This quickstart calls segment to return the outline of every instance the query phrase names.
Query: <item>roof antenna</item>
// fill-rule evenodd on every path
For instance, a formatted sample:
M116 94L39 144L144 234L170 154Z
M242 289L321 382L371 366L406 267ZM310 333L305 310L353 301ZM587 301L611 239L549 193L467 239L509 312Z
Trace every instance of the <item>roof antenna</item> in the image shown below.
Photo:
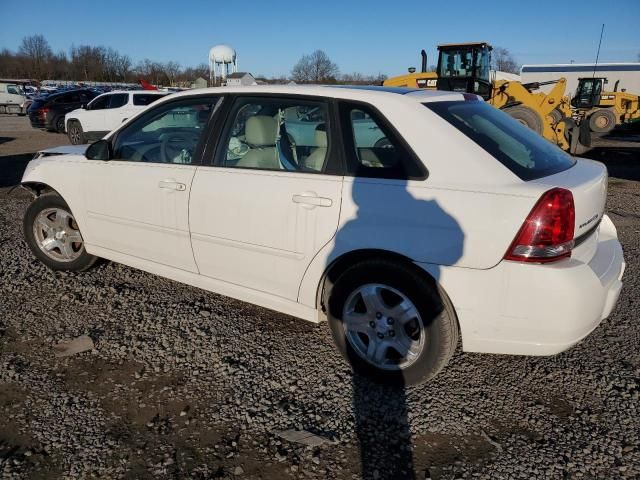
M603 23L602 25L599 43L597 51L596 60L594 66L594 68L592 78L595 78L596 71L599 58L599 55L602 41L605 24Z

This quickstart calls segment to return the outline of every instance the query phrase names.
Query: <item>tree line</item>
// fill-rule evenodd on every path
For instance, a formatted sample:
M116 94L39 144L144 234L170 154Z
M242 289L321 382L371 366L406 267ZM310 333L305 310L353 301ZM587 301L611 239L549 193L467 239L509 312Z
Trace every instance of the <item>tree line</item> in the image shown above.
M171 85L182 85L191 82L198 77L209 78L209 66L205 63L192 67L183 68L175 60L164 63L145 59L134 64L129 56L121 54L111 47L83 45L73 45L68 52L60 51L55 53L43 35L33 35L23 39L17 51L13 52L5 48L0 51L0 78L26 78L40 80L50 79L56 80L135 83L140 77L154 84Z

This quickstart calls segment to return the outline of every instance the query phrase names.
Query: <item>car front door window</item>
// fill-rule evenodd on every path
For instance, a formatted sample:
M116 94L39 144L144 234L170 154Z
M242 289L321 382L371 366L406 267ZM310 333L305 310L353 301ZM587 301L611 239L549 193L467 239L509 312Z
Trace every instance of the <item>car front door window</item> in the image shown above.
M195 99L167 104L155 109L128 126L117 136L113 149L115 159L142 162L185 164L193 164L196 148L203 135L205 128L217 101L216 97L215 98Z
M98 98L89 104L89 110L101 110L107 108L107 107L109 103L109 96L104 96L99 98Z

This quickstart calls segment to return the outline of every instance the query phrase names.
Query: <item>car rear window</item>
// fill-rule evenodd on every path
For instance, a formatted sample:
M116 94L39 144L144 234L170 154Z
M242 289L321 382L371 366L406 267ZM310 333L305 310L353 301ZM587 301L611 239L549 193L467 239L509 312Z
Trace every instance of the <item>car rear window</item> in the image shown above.
M575 164L575 160L560 149L530 129L515 120L505 113L481 101L451 101L447 102L432 102L423 104L463 133L504 165L522 180L532 180L555 174L568 169Z
M133 104L139 106L144 106L148 105L161 98L162 98L162 95L152 94L134 94L133 99Z

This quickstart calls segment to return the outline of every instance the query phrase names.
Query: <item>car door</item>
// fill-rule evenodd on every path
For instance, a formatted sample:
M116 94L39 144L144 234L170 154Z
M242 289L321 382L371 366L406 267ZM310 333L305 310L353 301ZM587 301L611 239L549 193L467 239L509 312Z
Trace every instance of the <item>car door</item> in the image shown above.
M129 100L129 94L122 92L120 93L113 93L110 97L108 108L104 111L105 114L102 119L101 131L109 132L116 129L122 122L125 117L127 107Z
M202 275L296 301L300 283L305 270L314 256L335 235L339 220L342 180L339 150L334 140L329 103L322 100L305 100L283 97L236 97L233 101L216 151L214 166L199 166L192 186L189 216L194 257ZM288 118L303 118L313 113L318 125L313 137L296 144L287 129Z
M209 118L217 101L216 97L183 97L157 106L125 127L111 141L112 155L109 161L94 160L90 177L98 180L85 183L85 203L87 207L87 226L91 243L99 247L149 261L192 272L197 271L191 248L188 224L188 202L192 180L200 158L201 145Z
M85 133L90 132L104 131L101 126L103 122L102 120L109 105L111 94L105 94L107 95L102 95L96 98L88 104L85 110L79 114L79 116L82 128Z

